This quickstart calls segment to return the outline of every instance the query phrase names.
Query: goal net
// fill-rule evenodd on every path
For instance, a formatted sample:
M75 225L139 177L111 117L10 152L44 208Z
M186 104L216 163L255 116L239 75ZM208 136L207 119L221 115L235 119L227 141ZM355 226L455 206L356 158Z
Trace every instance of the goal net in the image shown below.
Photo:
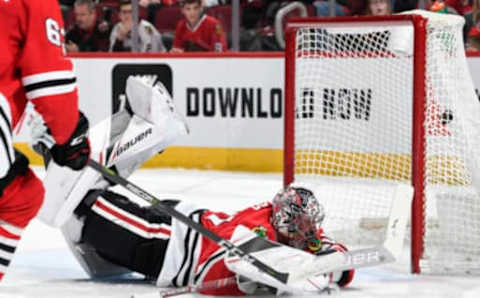
M399 183L411 183L415 190L408 242L411 247L412 272L439 273L480 273L480 196L475 185L480 186L479 152L480 148L480 108L467 67L462 37L463 17L418 11L407 14L384 17L309 19L292 20L286 27L286 83L284 183L308 184L326 207L325 230L338 240L351 245L373 245L383 242L394 186Z

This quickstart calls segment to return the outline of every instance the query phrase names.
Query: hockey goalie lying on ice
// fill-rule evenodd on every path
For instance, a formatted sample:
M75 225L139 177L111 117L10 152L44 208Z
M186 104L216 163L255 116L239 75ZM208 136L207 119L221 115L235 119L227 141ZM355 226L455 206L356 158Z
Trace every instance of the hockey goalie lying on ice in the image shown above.
M91 278L130 272L137 272L154 281L160 287L197 285L202 293L225 295L241 295L272 290L277 292L275 288L263 275L249 270L249 264L233 256L226 255L225 249L170 216L150 207L142 207L129 199L108 189L111 185L90 168L78 174L49 161L45 180L46 190L46 202L40 212L40 219L53 226L60 226L72 252ZM288 260L306 252L320 256L338 254L342 260L347 248L325 236L320 228L325 215L323 207L311 191L300 187L288 187L274 195L273 201L251 207L231 215L220 212L202 209L177 200L164 200L163 202L188 216L224 239L230 239L235 243L240 243L253 232L262 237L288 245L269 253L268 249L258 252L258 256L270 263L285 267L280 269L301 271L297 263ZM156 84L144 78L130 77L127 81L127 95L130 107L115 114L112 118L97 125L90 132L93 158L125 177L129 176L133 171L154 154L162 151L177 138L189 132L183 119L176 111L169 94L161 84ZM312 276L280 290L290 292L311 292L318 293L336 286L346 286L353 279L354 269ZM40 121L31 121L34 148L50 147L48 132ZM218 281L215 286L201 287L213 281Z

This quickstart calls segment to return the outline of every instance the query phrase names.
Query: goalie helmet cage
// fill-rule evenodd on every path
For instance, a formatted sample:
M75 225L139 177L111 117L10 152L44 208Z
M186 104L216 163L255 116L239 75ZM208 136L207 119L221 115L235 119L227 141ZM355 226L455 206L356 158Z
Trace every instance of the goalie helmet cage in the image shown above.
M422 11L414 11L409 14L380 17L306 18L290 20L286 30L285 124L284 139L284 186L292 183L305 184L315 190L316 195L325 206L327 216L323 227L341 242L368 245L381 243L388 217L392 187L395 183L411 183L415 190L411 218L411 233L407 240L411 246L411 272L441 274L480 273L480 199L475 188L478 151L480 138L480 108L467 67L462 38L463 19L459 17Z

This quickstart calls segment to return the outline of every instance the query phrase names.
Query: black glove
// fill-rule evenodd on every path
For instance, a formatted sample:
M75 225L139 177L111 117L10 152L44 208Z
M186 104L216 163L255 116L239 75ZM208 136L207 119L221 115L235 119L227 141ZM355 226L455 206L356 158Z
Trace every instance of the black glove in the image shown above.
M69 140L64 145L55 145L49 150L54 161L59 165L68 167L74 170L79 170L86 166L89 159L90 149L88 138L88 132L89 126L88 119L84 116L82 112L79 112L79 119L76 127Z

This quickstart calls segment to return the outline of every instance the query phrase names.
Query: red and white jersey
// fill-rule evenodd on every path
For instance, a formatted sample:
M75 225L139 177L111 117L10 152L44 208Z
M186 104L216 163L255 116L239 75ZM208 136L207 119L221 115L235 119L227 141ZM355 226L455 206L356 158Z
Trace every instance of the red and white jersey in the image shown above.
M63 22L57 0L6 0L0 2L0 54L0 92L4 98L0 97L2 112L9 122L10 130L16 126L25 108L27 101L31 101L36 109L43 117L57 143L62 144L68 140L78 121L78 109L76 79L72 71L72 64L70 60L64 57L63 44L64 33Z
M193 27L184 19L177 24L173 44L173 48L181 49L187 52L192 51L209 51L222 52L227 50L226 35L219 21L214 17L203 15L197 24Z
M276 240L275 232L270 222L272 211L272 206L270 202L256 205L243 210L231 216L221 212L206 211L202 216L201 224L224 239L231 239L235 228L239 225L243 225L255 232L260 234L271 240ZM202 237L201 250L194 277L194 284L201 284L210 281L232 277L236 274L228 270L224 263L225 249L219 246L214 242L205 237ZM241 295L244 293L239 290L236 284L231 284L228 286L216 289L200 291L204 294L227 295Z
M235 274L228 270L224 263L225 250L214 242L200 235L199 233L173 218L171 234L162 269L157 282L158 286L175 286L179 287L194 284L199 284L209 281L231 277ZM275 233L270 221L272 209L270 202L253 206L231 215L223 213L199 209L183 201L175 209L201 224L224 239L230 239L237 225L243 225L253 230L263 233L268 239L275 240ZM243 295L235 283L225 287L203 292L218 295Z
M192 229L187 227L177 220L172 219L172 231L169 245L165 257L165 261L157 283L160 286L175 286L179 287L194 284L198 285L235 276L235 274L227 269L224 262L225 249ZM272 206L270 202L266 202L248 208L231 215L220 212L196 209L192 206L184 203L179 204L176 209L202 225L224 239L231 239L235 228L239 225L243 225L260 235L264 236L268 239L276 241L276 237L274 229L270 222L272 211ZM229 283L225 287L202 290L200 293L214 295L245 295L235 283ZM325 236L320 235L322 244L341 251L347 250L340 244L335 243Z

